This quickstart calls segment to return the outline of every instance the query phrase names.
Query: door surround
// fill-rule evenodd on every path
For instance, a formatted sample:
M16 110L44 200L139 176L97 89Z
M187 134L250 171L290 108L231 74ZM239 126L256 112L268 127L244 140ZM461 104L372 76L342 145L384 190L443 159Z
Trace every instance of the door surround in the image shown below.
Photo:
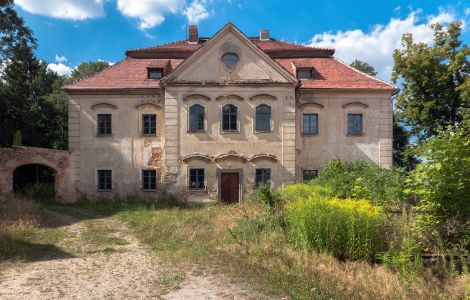
M243 169L217 169L217 195L218 201L221 201L222 190L221 189L221 174L224 173L238 173L239 179L239 201L237 201L241 204L243 200Z

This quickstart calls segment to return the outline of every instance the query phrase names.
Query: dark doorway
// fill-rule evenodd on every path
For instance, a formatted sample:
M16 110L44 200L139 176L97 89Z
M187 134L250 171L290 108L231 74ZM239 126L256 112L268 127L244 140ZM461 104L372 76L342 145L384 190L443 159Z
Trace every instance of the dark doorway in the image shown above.
M240 194L240 177L238 172L221 172L220 175L220 198L223 203L238 203Z
M45 165L37 164L29 164L18 167L14 170L13 177L13 192L23 194L29 197L37 200L46 201L48 200L53 201L55 197L55 170Z

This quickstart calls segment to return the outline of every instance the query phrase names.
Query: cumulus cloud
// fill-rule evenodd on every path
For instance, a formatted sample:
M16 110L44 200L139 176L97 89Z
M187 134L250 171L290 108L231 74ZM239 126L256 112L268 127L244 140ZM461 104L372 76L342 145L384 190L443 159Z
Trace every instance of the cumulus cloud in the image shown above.
M62 63L51 63L49 64L48 65L48 69L55 72L60 75L65 76L70 76L73 70L74 69Z
M385 80L390 80L393 66L393 53L394 49L401 48L401 41L403 33L409 33L413 34L414 40L418 42L431 43L433 40L433 32L428 25L438 22L446 24L457 19L454 13L441 10L439 14L435 16L428 16L424 21L419 18L419 11L412 12L405 19L396 18L392 18L388 24L383 25L379 24L374 26L369 32L365 32L359 29L344 31L340 31L332 33L328 32L317 34L311 39L309 46L335 48L335 56L344 61L349 63L356 59L368 62L378 71L378 77Z
M184 9L183 13L187 18L189 23L192 24L196 24L200 21L209 17L210 15L205 6L207 4L206 1L202 1L196 0L191 3L191 5Z
M63 63L67 61L67 58L63 56L60 56L56 54L55 57L55 61L59 63Z
M139 28L143 30L151 28L160 24L165 20L165 14L172 13L174 14L182 10L185 4L185 0L141 0L137 1L133 0L117 0L117 8L122 14L129 17L136 18L139 20Z
M104 0L28 0L15 0L15 4L27 11L33 14L43 15L55 18L77 20L84 20L90 18L97 18L104 15L104 6L103 4Z

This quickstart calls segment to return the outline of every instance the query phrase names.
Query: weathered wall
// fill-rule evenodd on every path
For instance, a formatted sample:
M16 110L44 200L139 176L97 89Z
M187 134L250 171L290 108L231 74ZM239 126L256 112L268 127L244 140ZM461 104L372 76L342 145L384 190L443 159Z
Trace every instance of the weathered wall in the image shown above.
M13 191L13 174L16 168L24 165L33 164L40 164L52 168L55 172L56 199L61 202L74 202L76 199L72 189L73 175L71 171L70 173L72 163L69 151L65 151L48 149L31 147L15 147L9 148L0 148L0 194L5 194Z

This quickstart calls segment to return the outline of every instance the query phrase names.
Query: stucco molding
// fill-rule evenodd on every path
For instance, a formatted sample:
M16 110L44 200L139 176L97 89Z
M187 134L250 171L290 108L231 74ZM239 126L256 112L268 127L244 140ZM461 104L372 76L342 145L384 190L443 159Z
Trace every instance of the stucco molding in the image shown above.
M316 108L323 109L324 107L325 106L319 103L313 102L305 102L307 103L302 103L297 106L300 108L306 107L308 106L312 106Z
M345 109L351 107L360 107L366 109L370 106L361 102L349 102L351 103L344 104L342 107Z
M183 162L187 162L194 159L200 159L205 160L208 162L214 161L213 160L213 158L211 156L199 153L196 152L196 153L189 154L182 157L181 159Z
M227 159L239 159L245 161L250 161L248 160L250 159L245 156L237 153L238 152L233 151L229 151L229 152L222 154L219 155L215 157L214 158L213 160L214 162Z
M242 97L235 94L226 94L219 96L215 99L218 101L220 101L226 99L232 99L240 101L243 101L243 98Z
M137 105L134 107L138 110L142 109L146 107L152 108L161 109L161 105L153 103L142 103Z
M261 159L271 160L277 163L278 159L275 155L269 154L257 154L252 156L249 159L250 162L252 162L256 160Z
M95 104L90 107L92 108L90 109L95 110L103 108L113 109L114 110L118 108L116 105L107 103L97 103L99 104Z
M274 96L269 94L258 94L248 98L252 101L261 100L277 100L277 97Z
M211 99L210 97L200 94L189 94L191 95L184 96L183 99L184 101L197 100L201 100L210 101Z

